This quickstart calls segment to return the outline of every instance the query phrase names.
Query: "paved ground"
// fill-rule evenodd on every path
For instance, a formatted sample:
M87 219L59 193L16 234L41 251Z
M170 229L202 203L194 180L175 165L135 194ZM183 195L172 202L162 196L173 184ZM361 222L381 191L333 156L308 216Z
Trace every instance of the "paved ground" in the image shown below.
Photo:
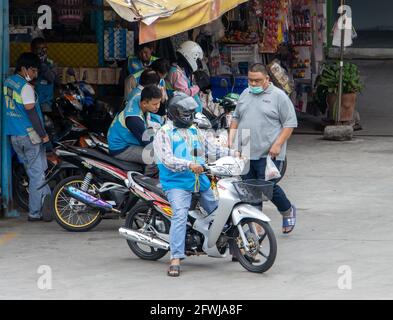
M117 229L123 221L104 221L95 230L88 233L69 233L60 228L56 223L28 223L21 219L0 220L0 299L62 298L67 299L223 299L392 299L393 234L390 229L393 224L392 206L393 174L391 167L393 159L393 138L371 137L360 137L351 142L338 143L324 141L315 135L294 135L289 148L289 164L287 175L282 184L288 195L298 205L298 224L293 234L284 237L280 232L280 218L270 204L266 206L266 213L273 219L272 224L278 240L278 255L274 267L265 274L253 274L243 270L241 266L226 259L216 259L204 257L193 257L185 261L182 276L175 280L165 275L168 256L157 262L145 262L132 255L125 241L118 237ZM51 266L53 282L51 290L39 290L37 284L40 276L38 268L43 265ZM342 266L349 266L352 276L352 289L340 290L338 284L343 282L338 270Z

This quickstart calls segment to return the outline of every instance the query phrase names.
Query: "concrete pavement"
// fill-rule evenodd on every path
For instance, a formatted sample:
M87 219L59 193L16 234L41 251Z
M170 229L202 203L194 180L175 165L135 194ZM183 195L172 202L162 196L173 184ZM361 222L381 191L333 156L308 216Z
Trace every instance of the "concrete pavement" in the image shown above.
M0 220L0 299L219 299L392 299L393 234L391 230L393 223L393 172L391 165L393 158L393 138L373 137L359 137L350 142L326 142L316 135L294 135L289 145L289 161L287 175L281 184L298 208L298 223L293 233L288 236L281 235L281 218L270 203L265 206L278 240L278 254L274 266L266 274L253 274L246 271L237 263L232 263L229 258L219 259L204 257L192 257L184 260L182 277L173 279L165 275L169 255L156 262L143 261L133 255L124 240L118 236L117 230L123 220L105 220L93 231L86 233L68 233L55 223L28 223L23 219ZM49 266L52 273L52 290L41 290L38 285L42 284L40 277L48 271L44 266ZM351 289L339 289L339 283L351 284Z

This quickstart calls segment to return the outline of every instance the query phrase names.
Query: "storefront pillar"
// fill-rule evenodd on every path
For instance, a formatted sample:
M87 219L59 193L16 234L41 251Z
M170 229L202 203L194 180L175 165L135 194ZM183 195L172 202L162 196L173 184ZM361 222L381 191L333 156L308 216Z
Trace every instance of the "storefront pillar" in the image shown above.
M1 200L1 212L7 217L15 217L19 215L13 208L12 197L12 171L11 152L9 139L5 134L5 129L4 131L6 109L4 104L3 93L3 85L9 71L9 54L10 50L9 41L9 0L4 0L0 2L0 10L1 14L0 19L0 50L1 54L0 67L0 90L1 96L0 101L1 117L0 121L1 141L0 139L1 147Z

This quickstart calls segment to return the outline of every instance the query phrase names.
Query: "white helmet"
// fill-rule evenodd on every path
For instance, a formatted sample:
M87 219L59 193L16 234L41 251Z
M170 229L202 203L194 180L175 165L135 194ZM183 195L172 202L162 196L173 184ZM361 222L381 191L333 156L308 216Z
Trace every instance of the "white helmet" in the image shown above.
M198 70L198 60L202 60L203 58L203 51L201 47L196 42L190 41L185 41L185 42L181 44L177 52L184 56L184 57L187 61L192 69L193 73L194 72Z

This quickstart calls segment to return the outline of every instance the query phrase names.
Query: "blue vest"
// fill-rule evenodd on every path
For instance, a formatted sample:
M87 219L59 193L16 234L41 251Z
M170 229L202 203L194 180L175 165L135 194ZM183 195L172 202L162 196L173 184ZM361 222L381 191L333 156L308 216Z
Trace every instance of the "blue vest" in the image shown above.
M132 90L127 96L127 101L126 108L128 108L130 106L131 100L135 97L139 95L140 97L142 90L140 86L138 86Z
M139 57L135 56L130 56L128 59L128 71L130 75L133 75L137 83L139 83L139 79L141 75L145 68L145 67ZM152 62L158 59L157 57L151 56L148 66L150 66Z
M40 74L38 78L37 79L35 86L35 91L37 92L38 98L40 105L44 104L45 103L52 105L54 97L54 83L48 83L48 81ZM52 61L48 59L47 65L48 63L49 68L53 68L53 63Z
M198 112L202 112L203 108L202 102L198 94L197 93L194 97L193 95L194 100L197 102L198 106L198 107L196 110L197 114ZM170 82L167 81L166 83L166 87L167 91L169 97L172 97L174 93L175 90ZM179 70L181 70L183 78L187 81L188 87L190 89L192 87L191 82L183 71L182 71L179 66ZM177 72L178 67L176 66L171 66L169 73L169 74Z
M32 124L28 116L23 103L22 96L22 90L25 85L29 85L27 81L21 76L17 74L15 74L6 79L3 90L4 90L4 104L6 108L5 134L13 136L24 136L28 135L28 129L33 128ZM37 98L35 107L43 125L43 118L40 107Z
M144 121L146 128L152 125L161 125L161 117L157 115L153 114L147 113L145 117L140 107L140 102L141 96L137 95L130 101L131 103L121 112L116 116L111 125L108 132L108 139L109 149L114 152L124 150L131 146L140 146L141 144L131 131L127 128L126 123L126 118L132 116L138 117Z
M179 172L172 171L166 167L162 163L158 163L160 182L164 191L167 191L171 189L178 189L190 191L207 191L210 187L210 181L206 175L204 174L199 175L199 188L196 186L197 176L190 170ZM201 164L206 163L202 157L193 158L193 151L195 148L202 149L203 145L198 138L197 128L194 126L190 127L187 132L190 137L191 142L187 143L178 131L177 128L170 129L167 124L160 129L166 131L171 140L173 153L175 157L195 162Z

